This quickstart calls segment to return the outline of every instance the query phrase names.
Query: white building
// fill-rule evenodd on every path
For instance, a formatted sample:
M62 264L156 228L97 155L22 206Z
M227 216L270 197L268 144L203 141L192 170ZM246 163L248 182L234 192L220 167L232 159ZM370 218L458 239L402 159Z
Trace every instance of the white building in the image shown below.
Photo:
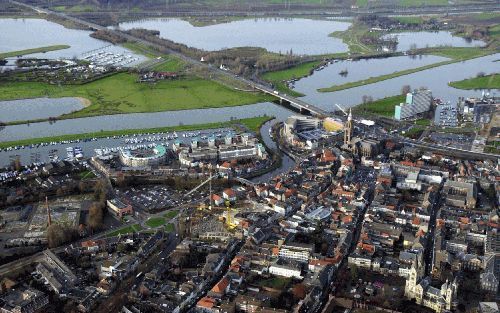
M288 278L293 277L298 279L302 279L303 278L301 275L301 270L297 267L289 265L284 265L274 264L269 267L269 273L275 275L279 276L288 277Z

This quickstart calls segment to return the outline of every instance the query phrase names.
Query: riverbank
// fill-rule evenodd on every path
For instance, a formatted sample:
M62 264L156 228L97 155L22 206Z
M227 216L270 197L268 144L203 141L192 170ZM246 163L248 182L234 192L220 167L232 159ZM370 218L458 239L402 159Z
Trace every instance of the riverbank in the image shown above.
M5 58L22 56L31 54L40 53L45 53L45 52L61 50L70 48L72 46L66 45L50 45L52 46L47 46L35 48L6 52L0 53L0 59L5 59Z
M57 119L66 119L104 115L169 111L237 106L270 101L271 97L258 93L243 92L235 90L213 81L203 79L193 76L187 76L179 79L158 81L154 84L137 82L138 74L124 73L119 73L81 85L63 85L59 86L36 82L9 82L3 83L0 100L10 100L45 97L53 98L70 97L86 98L92 103L81 110L57 117Z
M500 74L494 74L490 75L487 75L479 77L472 78L459 81L450 82L448 85L455 88L468 90L487 89L500 89Z
M314 71L314 70L323 62L319 60L303 63L288 69L278 71L270 72L265 73L262 77L265 80L272 83L275 89L281 92L289 94L291 96L297 97L304 96L303 94L288 88L285 82L295 79L299 79L311 75Z
M375 47L370 45L365 44L362 42L362 38L368 36L374 38L379 38L381 35L381 33L377 31L372 31L365 25L360 22L354 22L348 29L347 31L339 31L333 32L328 36L341 39L349 48L349 52L355 54L361 54L372 53L375 51Z
M395 106L405 101L406 95L397 95L393 96L384 98L358 105L352 108L355 115L375 115L393 118L394 114L394 110Z
M430 69L441 66L451 64L485 56L496 52L488 49L474 48L434 48L432 49L422 49L418 51L418 54L427 54L452 58L450 60L439 62L412 69L403 70L380 76L372 77L366 79L329 87L316 89L319 92L334 92L371 84L390 79L399 77Z
M12 141L0 142L0 148L6 148L10 147L34 145L44 143L83 140L97 138L103 138L117 136L124 136L137 134L154 133L161 133L177 131L192 131L197 130L230 127L235 127L239 125L243 125L249 130L258 133L259 129L266 122L273 118L272 117L262 116L264 117L259 117L240 119L224 122L198 124L163 127L140 129L129 129L109 131L98 131L90 133L74 134L28 139Z

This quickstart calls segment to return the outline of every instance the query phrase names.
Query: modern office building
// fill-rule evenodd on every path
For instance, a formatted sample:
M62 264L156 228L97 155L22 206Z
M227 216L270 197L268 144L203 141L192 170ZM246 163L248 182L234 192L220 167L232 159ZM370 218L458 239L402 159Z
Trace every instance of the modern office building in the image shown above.
M395 113L394 118L397 120L402 120L410 118L422 113L429 111L431 107L432 101L432 92L429 90L418 90L407 94L405 103L400 104L395 107Z
M436 108L434 118L434 125L442 127L458 127L458 109L457 105L449 102L447 103L438 105Z

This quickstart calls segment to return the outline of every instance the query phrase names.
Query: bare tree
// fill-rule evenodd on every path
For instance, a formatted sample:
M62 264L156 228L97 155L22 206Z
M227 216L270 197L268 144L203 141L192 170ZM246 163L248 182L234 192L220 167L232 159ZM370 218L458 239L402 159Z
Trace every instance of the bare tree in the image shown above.
M409 85L403 85L401 89L401 93L402 95L406 95L406 94L411 92L411 86Z

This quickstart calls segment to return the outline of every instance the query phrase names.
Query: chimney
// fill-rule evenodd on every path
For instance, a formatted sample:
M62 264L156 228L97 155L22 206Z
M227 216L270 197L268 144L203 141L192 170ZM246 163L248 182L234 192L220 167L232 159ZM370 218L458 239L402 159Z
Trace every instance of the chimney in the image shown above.
M46 196L46 200L47 216L48 220L47 221L49 227L51 224L51 216L50 209L48 203L48 199Z

